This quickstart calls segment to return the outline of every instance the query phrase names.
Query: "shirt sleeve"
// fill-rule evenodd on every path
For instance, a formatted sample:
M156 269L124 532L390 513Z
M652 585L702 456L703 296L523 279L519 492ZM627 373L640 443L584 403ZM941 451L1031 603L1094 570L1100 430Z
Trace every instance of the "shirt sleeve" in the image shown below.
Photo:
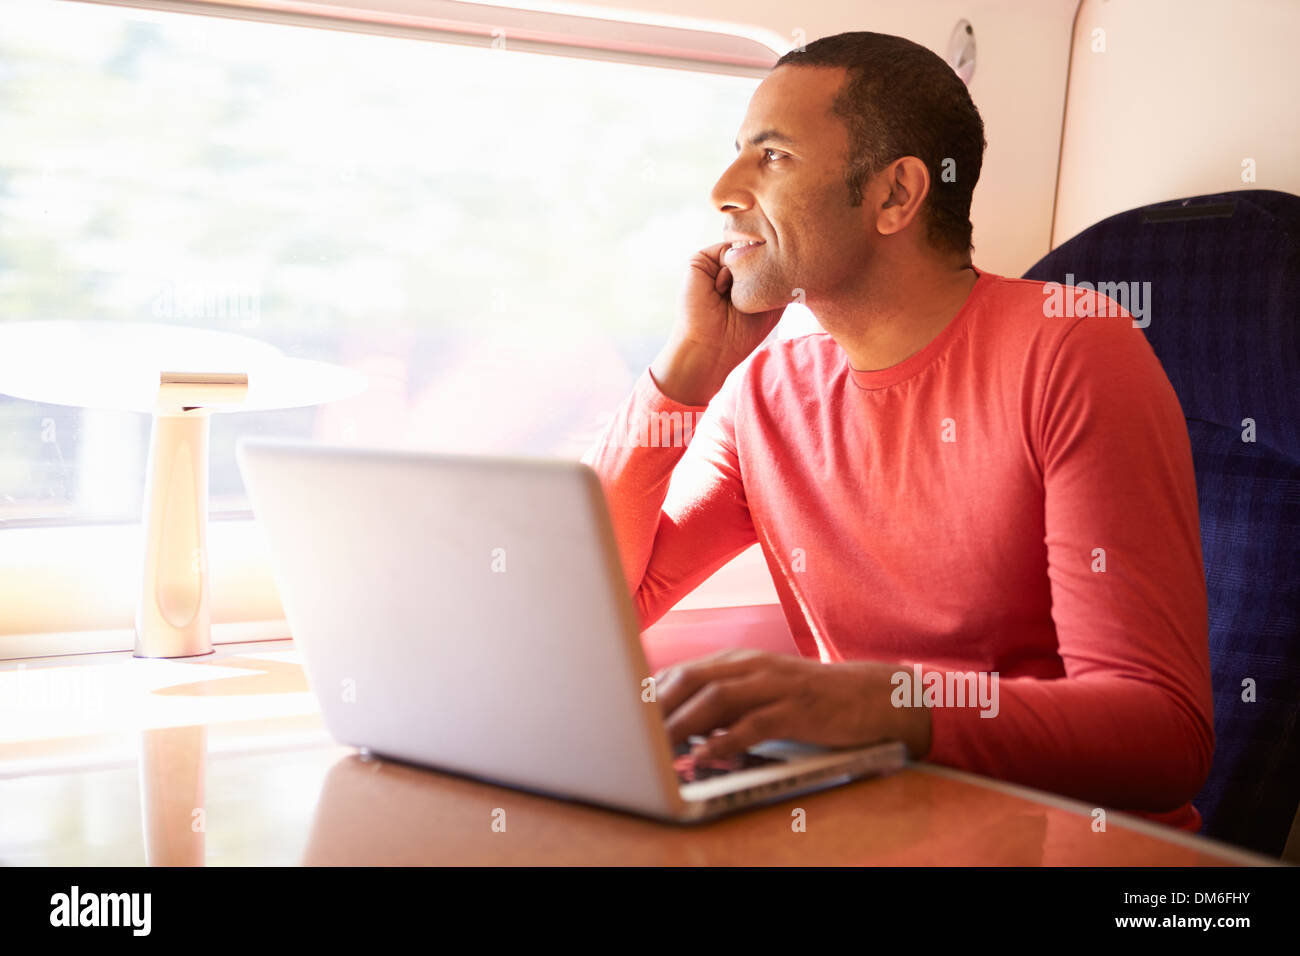
M934 708L932 744L928 760L1112 806L1162 812L1193 798L1208 775L1214 742L1208 648L1208 620L1195 479L1189 439L1180 403L1148 342L1127 318L1090 317L1078 320L1063 336L1048 370L1030 426L1045 489L1045 540L1054 620L1065 677L1056 679L1021 678L999 682L997 716L984 717L974 708Z
M744 493L734 433L734 390L742 373L736 372L708 406L688 406L664 396L647 367L597 443L581 460L597 472L608 504L627 582L644 631L716 570L757 540Z

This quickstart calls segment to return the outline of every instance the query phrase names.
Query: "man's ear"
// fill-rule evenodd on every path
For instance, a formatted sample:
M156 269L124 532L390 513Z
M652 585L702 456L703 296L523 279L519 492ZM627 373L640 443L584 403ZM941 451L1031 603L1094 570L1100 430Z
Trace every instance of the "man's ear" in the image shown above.
M876 229L882 235L891 235L901 232L916 218L930 187L929 172L924 162L915 156L905 156L894 161L881 171L871 192L875 200Z

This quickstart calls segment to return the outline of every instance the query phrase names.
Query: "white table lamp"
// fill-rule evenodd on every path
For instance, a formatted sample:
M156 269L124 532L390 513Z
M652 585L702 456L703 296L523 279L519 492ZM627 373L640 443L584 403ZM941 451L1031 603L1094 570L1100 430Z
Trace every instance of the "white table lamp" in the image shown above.
M187 657L212 653L209 577L206 558L210 413L224 411L267 410L312 405L352 396L367 387L363 374L329 363L289 358L269 344L239 335L164 324L68 321L0 322L0 392L36 402L149 413L153 416L144 501L145 544L144 571L135 622L135 657Z

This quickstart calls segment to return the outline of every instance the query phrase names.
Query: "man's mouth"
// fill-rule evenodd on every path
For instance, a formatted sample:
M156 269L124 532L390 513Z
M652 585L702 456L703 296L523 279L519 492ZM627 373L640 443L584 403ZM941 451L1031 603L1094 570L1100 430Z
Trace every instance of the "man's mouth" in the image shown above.
M728 265L752 253L754 249L764 244L764 240L747 240L734 241L724 250L722 259L724 264Z

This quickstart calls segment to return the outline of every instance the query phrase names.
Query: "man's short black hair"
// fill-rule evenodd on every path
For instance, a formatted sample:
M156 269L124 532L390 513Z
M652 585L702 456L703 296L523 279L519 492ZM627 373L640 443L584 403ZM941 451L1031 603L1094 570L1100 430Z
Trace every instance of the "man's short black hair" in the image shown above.
M907 155L919 157L928 167L931 184L923 209L929 242L937 249L968 255L971 249L972 228L969 217L972 194L979 177L985 144L983 123L964 82L944 60L925 47L901 37L870 32L848 32L819 39L781 57L775 66L844 67L849 76L833 102L832 112L844 120L849 134L850 150L845 175L852 205L860 205L867 180L893 161ZM950 180L944 182L945 160L950 160Z

